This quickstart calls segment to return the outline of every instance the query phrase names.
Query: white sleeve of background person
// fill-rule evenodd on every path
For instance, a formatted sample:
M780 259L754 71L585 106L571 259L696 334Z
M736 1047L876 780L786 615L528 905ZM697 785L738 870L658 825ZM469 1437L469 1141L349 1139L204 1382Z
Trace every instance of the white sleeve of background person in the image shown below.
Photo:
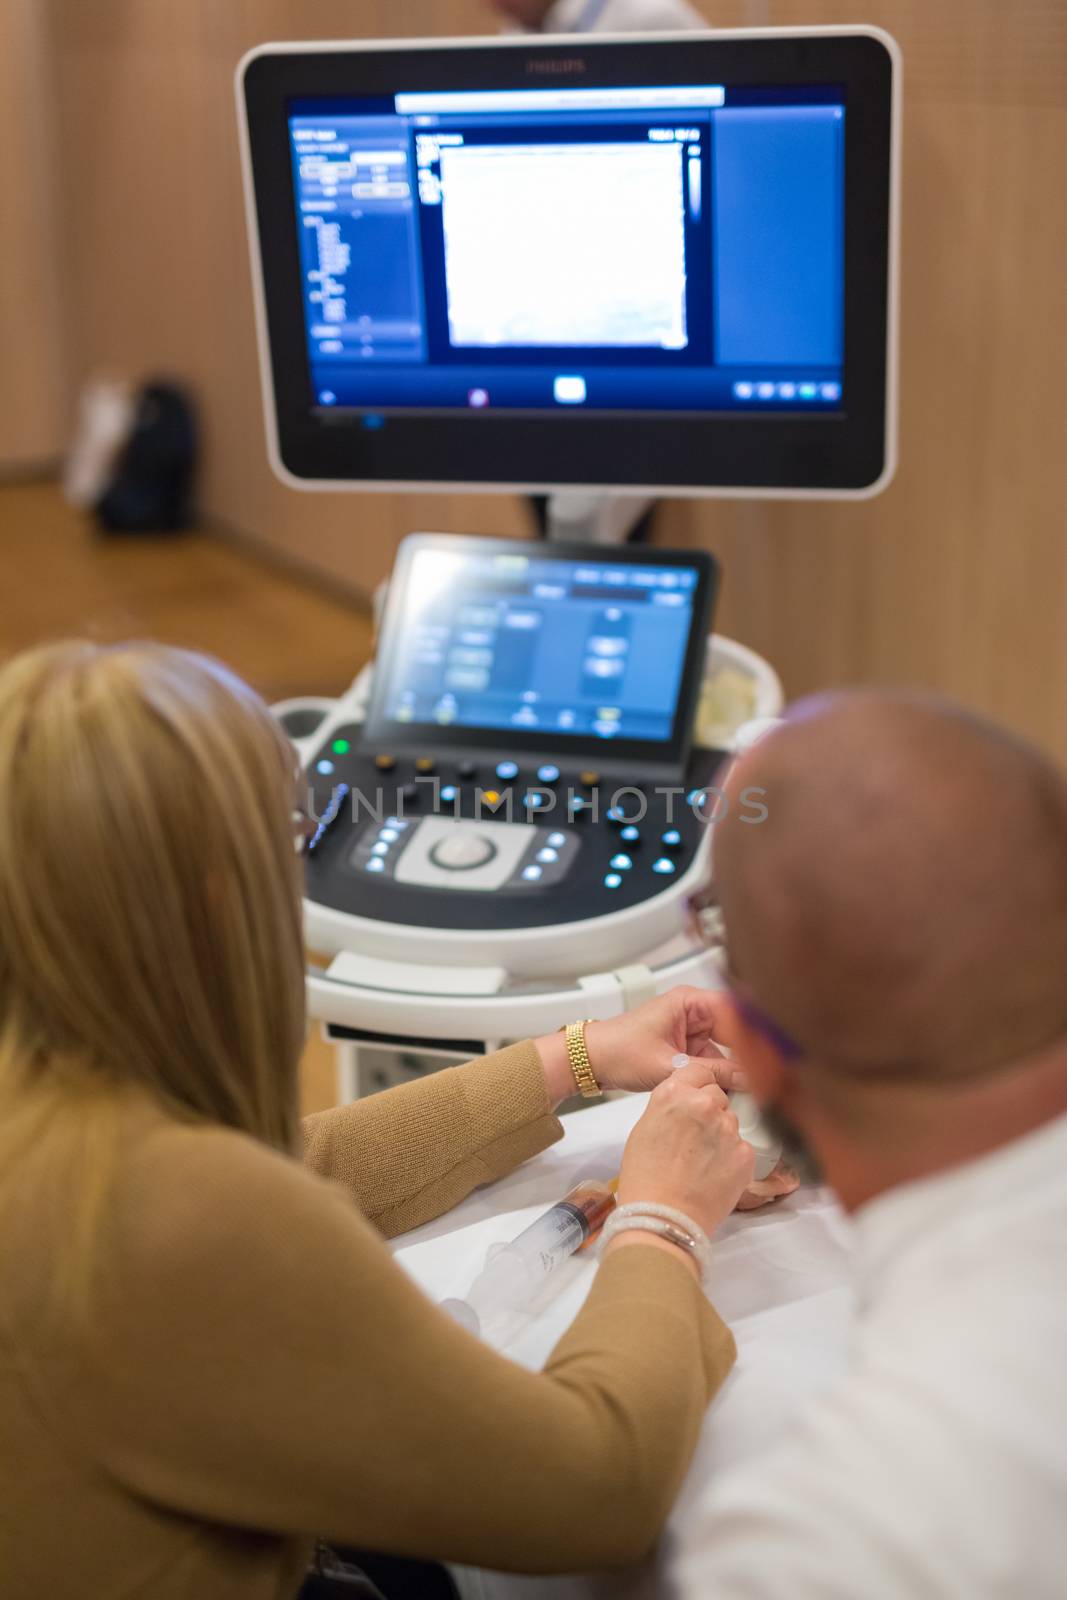
M559 0L550 8L543 27L544 33L584 31L607 32L643 32L682 31L705 28L709 25L706 18L685 0L606 0L599 6L595 0Z

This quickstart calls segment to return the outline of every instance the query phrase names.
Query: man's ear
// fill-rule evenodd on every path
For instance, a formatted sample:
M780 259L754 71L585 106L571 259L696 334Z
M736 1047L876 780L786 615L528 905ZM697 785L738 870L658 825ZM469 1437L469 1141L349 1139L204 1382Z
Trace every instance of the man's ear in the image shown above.
M738 1007L734 1006L734 1040L732 1051L735 1062L744 1072L748 1081L748 1089L758 1105L779 1103L787 1092L791 1076L788 1066L771 1040L760 1030L747 1021Z

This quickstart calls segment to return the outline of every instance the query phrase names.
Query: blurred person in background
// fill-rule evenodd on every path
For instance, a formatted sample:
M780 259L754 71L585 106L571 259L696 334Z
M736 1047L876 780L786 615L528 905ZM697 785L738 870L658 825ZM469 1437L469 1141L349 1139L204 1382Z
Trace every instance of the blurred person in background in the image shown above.
M533 32L553 33L682 31L707 27L705 19L687 0L488 0L492 8L506 24Z
M744 828L729 811L715 834L715 877L728 948L737 1047L757 1101L820 1170L854 1221L858 1316L848 1374L805 1408L775 1448L713 1484L673 1592L683 1600L924 1600L1060 1600L1067 1570L1067 1282L1067 782L1046 758L1020 739L933 697L872 692L810 701L736 763L726 789L761 786L769 813L759 828Z
M329 1576L305 1578L315 1538L389 1555L350 1557L386 1594L428 1600L454 1592L439 1560L542 1573L633 1563L654 1543L687 1468L708 1404L733 1363L733 1339L703 1294L696 1259L684 1245L632 1227L610 1242L586 1303L540 1373L498 1356L425 1298L391 1257L383 1239L423 1223L562 1137L554 1107L577 1088L559 1033L298 1122L298 1068L305 1028L295 754L260 699L216 662L165 646L72 644L29 652L0 671L0 1588L5 1600L113 1600L141 1592L157 1600L271 1600L333 1593ZM673 1206L710 1233L743 1195L754 1166L724 1092L736 1076L713 1044L723 997L679 989L624 1017L587 1026L589 1061L603 1088L654 1090L623 1154L619 1201Z

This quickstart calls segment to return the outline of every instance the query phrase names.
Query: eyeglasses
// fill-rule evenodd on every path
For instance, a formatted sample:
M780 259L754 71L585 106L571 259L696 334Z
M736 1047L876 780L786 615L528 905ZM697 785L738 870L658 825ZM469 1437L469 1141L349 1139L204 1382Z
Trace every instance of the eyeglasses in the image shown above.
M726 976L726 986L737 1008L738 1013L751 1029L759 1033L770 1043L784 1060L794 1063L804 1058L805 1052L802 1046L755 1001L748 990L727 971Z
M694 894L688 902L687 913L691 935L697 943L718 954L724 983L736 1006L739 1014L749 1027L762 1034L786 1061L798 1061L804 1057L804 1048L760 1006L751 993L730 970L721 911L713 887L710 883Z

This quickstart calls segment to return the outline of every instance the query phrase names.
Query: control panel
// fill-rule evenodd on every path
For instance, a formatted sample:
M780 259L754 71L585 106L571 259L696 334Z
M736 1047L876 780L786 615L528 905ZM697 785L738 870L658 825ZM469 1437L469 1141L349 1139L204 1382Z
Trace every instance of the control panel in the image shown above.
M536 928L581 921L640 905L676 885L692 865L714 811L716 796L709 791L722 755L715 751L693 750L683 779L672 783L643 773L639 764L621 776L592 767L446 751L367 748L360 723L335 726L307 764L305 800L317 826L308 846L307 897L321 906L378 921L463 930Z

